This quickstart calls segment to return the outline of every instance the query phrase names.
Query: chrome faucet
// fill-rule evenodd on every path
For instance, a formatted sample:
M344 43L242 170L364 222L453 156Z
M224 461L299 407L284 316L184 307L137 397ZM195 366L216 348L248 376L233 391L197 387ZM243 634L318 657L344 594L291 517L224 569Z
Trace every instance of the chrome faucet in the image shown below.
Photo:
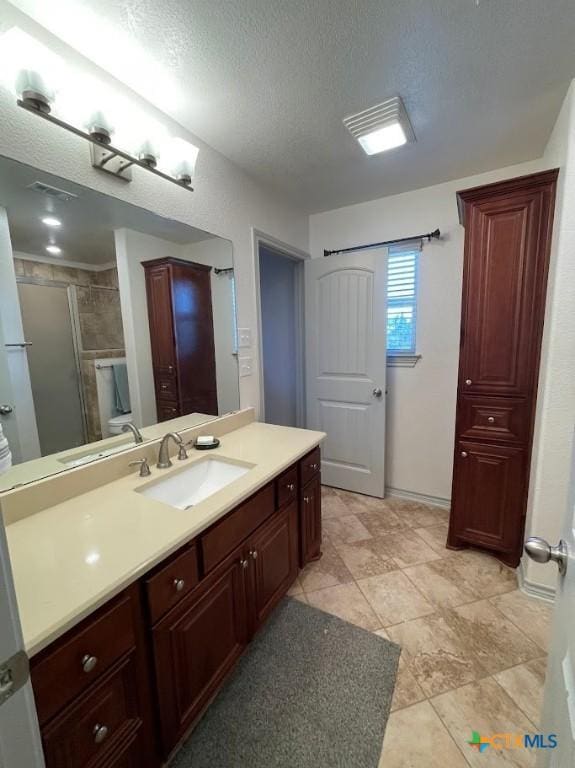
M136 444L140 444L144 442L144 439L139 430L133 423L129 422L122 426L122 432L126 432L131 431L133 435Z
M163 469L171 467L172 463L169 456L169 443L170 439L174 441L178 447L178 460L182 460L187 459L187 452L183 440L179 434L174 432L168 432L163 438L160 445L157 466L158 468Z

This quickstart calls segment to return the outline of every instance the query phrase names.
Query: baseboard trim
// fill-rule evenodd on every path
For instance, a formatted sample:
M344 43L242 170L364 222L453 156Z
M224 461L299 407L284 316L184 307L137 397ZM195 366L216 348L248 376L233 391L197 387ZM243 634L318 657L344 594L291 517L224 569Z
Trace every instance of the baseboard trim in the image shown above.
M385 497L400 498L415 501L447 509L450 509L450 499L428 495L386 486L385 491Z
M555 598L555 589L551 587L534 582L525 577L523 558L517 570L518 585L520 590L530 597L542 600L548 603L553 603Z

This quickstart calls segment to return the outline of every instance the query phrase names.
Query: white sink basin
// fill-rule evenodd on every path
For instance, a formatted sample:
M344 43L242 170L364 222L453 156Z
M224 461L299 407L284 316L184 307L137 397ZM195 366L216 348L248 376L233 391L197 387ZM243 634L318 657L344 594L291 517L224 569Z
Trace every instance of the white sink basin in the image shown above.
M194 506L244 475L250 470L251 466L244 466L225 461L218 458L207 458L191 465L184 470L175 473L164 479L137 489L139 493L178 509L185 510Z

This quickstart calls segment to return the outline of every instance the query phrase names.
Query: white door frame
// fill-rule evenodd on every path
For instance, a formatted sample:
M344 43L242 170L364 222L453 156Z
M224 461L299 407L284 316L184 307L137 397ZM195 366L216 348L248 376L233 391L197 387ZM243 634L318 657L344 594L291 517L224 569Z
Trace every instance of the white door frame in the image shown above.
M0 768L44 768L44 761L35 703L30 680L10 697L0 704ZM23 640L13 582L5 531L0 510L0 666L18 652L23 650Z
M260 421L265 421L265 401L264 362L262 324L259 253L260 245L267 247L285 257L298 263L298 268L296 272L296 312L298 320L298 326L296 330L296 353L298 368L296 375L297 386L296 397L297 422L299 427L305 427L306 423L305 408L305 335L304 296L304 280L303 265L305 261L311 258L310 254L286 243L255 228L252 228L252 238L254 258L255 285L257 314L257 340L259 395L259 403L257 407L257 416Z

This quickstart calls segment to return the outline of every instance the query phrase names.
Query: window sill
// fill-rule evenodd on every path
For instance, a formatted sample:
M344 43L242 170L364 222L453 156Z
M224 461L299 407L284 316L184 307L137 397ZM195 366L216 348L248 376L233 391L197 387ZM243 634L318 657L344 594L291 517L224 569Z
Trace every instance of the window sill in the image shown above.
M404 354L401 353L397 354L387 354L387 367L400 367L413 368L421 358L421 355L415 354Z

